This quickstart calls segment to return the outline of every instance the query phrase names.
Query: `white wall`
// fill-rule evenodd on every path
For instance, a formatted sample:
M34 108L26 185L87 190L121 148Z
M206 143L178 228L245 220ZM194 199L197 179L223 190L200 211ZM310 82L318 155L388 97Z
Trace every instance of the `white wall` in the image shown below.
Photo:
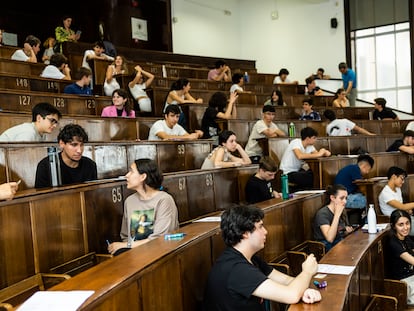
M304 83L304 79L319 67L323 67L326 73L335 78L341 77L337 67L338 63L345 60L345 41L343 7L343 0L327 0L320 3L312 3L318 1L304 0L172 0L172 18L177 17L177 22L172 24L173 32L173 51L177 53L206 56L256 60L256 67L260 73L277 73L281 67L289 68L290 74L289 78ZM337 17L339 26L334 30L330 26L331 17ZM279 19L271 20L271 11L277 11ZM224 10L230 11L231 15L225 15Z

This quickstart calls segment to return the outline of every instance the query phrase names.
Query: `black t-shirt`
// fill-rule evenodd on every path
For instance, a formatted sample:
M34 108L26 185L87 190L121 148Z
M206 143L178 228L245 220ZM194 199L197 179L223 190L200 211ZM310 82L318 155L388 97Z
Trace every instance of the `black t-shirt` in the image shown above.
M408 277L414 275L413 265L411 265L400 257L401 253L407 252L413 256L414 256L414 252L413 251L414 247L414 243L409 236L403 240L399 240L394 234L390 237L389 244L389 248L388 252L389 260L389 267L392 278L400 280Z
M86 157L82 157L79 162L79 166L75 168L72 168L66 165L63 161L60 153L59 152L60 167L61 171L62 185L64 185L83 182L97 179L97 170L96 163L92 160ZM36 172L35 188L39 188L52 187L52 182L50 166L48 157L44 157L38 164Z
M399 147L403 146L404 144L402 139L398 139L400 140L395 140L392 145L390 145L386 151L389 152L395 151L399 151Z
M252 204L259 202L261 202L273 198L273 190L272 185L270 181L266 181L259 178L254 175L252 175L247 182L245 188L245 196L247 203Z
M392 109L385 107L381 112L375 109L373 115L373 119L376 120L381 120L387 118L395 119L397 116L392 110Z
M320 88L319 87L315 87L312 91L308 91L308 95L316 95L314 94L320 90Z
M274 269L256 255L252 257L252 264L238 251L232 247L228 247L218 259L212 268L209 274L204 298L203 311L220 311L224 310L231 311L265 311L263 299L252 295L256 288L266 280L268 276Z
M203 138L206 139L213 137L218 135L218 125L216 122L218 111L213 107L207 107L203 116L202 120L201 129L203 132Z

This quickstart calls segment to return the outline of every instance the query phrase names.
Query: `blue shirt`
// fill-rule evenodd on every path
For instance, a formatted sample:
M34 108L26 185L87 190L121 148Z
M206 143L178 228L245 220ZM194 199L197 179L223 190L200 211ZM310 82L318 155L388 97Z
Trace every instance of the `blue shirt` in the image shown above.
M357 87L356 75L354 71L350 68L347 68L347 72L342 74L342 78L345 91L348 87L348 84L350 81L353 82L352 89L353 87L353 89Z
M93 95L92 93L92 89L88 86L81 87L77 84L75 83L74 83L67 85L64 89L64 93L66 94L85 95Z
M341 184L347 188L348 194L351 194L357 191L357 185L352 182L356 180L357 179L361 179L362 175L359 166L356 164L350 164L339 170L335 178L334 184Z

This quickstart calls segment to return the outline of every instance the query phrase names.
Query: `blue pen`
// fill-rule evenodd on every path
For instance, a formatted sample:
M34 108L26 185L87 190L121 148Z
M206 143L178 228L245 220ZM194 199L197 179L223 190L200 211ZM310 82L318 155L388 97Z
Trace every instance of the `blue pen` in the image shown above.
M176 240L181 239L187 234L183 233L176 233L172 234L165 234L164 237L165 240Z
M109 240L106 240L107 245L109 246L111 243L110 244Z

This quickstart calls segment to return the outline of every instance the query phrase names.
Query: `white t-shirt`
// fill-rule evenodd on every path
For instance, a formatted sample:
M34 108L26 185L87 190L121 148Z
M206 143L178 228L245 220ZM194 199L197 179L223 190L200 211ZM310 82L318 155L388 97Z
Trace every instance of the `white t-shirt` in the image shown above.
M243 88L237 84L233 84L230 89L230 93L232 93L236 91L236 90L242 92L244 92Z
M387 203L393 200L396 200L402 203L403 203L402 193L400 188L396 187L396 192L395 192L387 185L386 185L381 192L378 199L379 199L379 203L381 211L384 215L388 216L392 215L390 214L396 209Z
M65 76L56 66L52 65L47 65L42 72L40 76L44 78L63 79Z
M298 149L303 153L307 153L309 154L317 150L315 148L313 145L304 147L300 138L292 140L282 156L282 159L280 163L280 168L285 175L291 172L295 172L299 171L302 165L306 162L298 159L295 154L293 150Z
M255 123L249 136L248 141L245 148L246 153L250 156L261 156L263 155L263 151L257 141L258 138L266 138L266 135L262 133L267 129L278 129L278 127L272 122L268 127L263 120L260 120Z
M326 126L326 132L328 136L348 136L352 135L352 130L355 126L355 123L347 119L335 119Z
M174 125L173 128L168 127L165 121L166 120L158 120L151 126L149 134L148 140L160 140L162 139L157 136L157 133L161 132L165 132L166 134L171 135L181 136L187 134L187 133L183 127L178 124Z
M23 123L10 128L3 132L0 136L0 142L15 142L19 141L30 142L40 142L45 140L46 136L39 134L33 122L28 123Z
M82 67L85 67L90 69L91 70L90 66L88 62L88 56L94 55L95 53L95 51L93 50L86 50L84 53L84 55L82 63ZM104 56L106 60L114 61L114 58L103 53L102 52L101 56Z
M13 60L24 61L28 61L29 57L26 55L22 49L18 49L20 50L17 50L12 54L11 59Z
M413 130L414 132L414 121L410 121L412 122L409 122L405 130Z
M146 87L146 83L145 82L141 84L135 84L133 88L129 87L131 93L135 100L136 99L140 97L148 97L147 93L145 91Z
M273 81L273 84L288 83L290 83L290 81L287 77L285 80L286 81L282 81L279 76L276 76Z

